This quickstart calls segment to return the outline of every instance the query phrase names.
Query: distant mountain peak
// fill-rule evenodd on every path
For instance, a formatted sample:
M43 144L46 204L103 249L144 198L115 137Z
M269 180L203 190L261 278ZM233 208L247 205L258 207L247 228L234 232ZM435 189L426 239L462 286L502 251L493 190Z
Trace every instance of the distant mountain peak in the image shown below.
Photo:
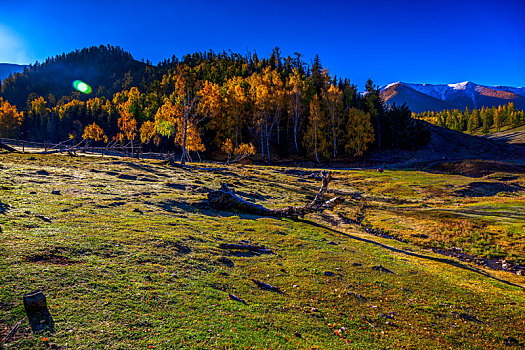
M469 81L466 81L464 82L453 84L446 84L450 87L451 87L456 90L464 90L468 87L467 86L477 85Z
M470 81L466 81L458 83L442 84L427 84L407 83L398 81L384 86L380 88L382 98L389 105L406 103L414 112L433 111L439 111L445 109L457 109L489 107L507 104L510 102L514 102L517 108L525 108L525 88L504 86L486 86L477 84Z

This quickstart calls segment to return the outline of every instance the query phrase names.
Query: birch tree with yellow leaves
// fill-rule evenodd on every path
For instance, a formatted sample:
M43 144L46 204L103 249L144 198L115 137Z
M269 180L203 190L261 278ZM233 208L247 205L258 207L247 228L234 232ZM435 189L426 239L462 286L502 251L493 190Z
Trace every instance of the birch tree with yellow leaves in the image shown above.
M241 141L241 131L246 124L247 120L245 116L246 104L248 101L245 90L243 86L244 79L241 77L233 77L226 82L226 94L225 103L227 111L227 114L225 119L228 129L233 129L233 133L232 137L235 143L235 147L237 147Z
M303 90L304 84L304 78L297 68L293 68L293 73L289 76L287 84L288 94L287 92L290 112L292 118L293 130L294 145L297 153L299 152L298 141L298 133L299 125L301 121L302 101Z
M341 112L343 105L343 94L336 85L330 84L328 89L322 91L322 97L330 115L331 122L330 125L333 153L333 157L335 158L337 154L337 149L338 147L337 142L339 131L341 128L341 124L342 120L341 116Z
M253 103L255 108L254 121L256 126L260 133L261 141L261 150L263 159L266 153L268 163L271 163L270 142L271 137L276 126L278 127L285 101L284 85L277 71L272 70L268 67L264 69L262 74L255 73L250 77L251 93Z
M368 148L369 144L374 141L374 131L371 120L370 114L355 108L350 108L348 115L349 116L346 133L346 141L345 150L354 156L362 156Z
M327 156L328 152L328 144L325 130L326 126L324 114L321 108L321 103L316 93L310 103L310 109L309 122L304 136L303 143L310 154L312 152L317 162L320 164L319 155Z

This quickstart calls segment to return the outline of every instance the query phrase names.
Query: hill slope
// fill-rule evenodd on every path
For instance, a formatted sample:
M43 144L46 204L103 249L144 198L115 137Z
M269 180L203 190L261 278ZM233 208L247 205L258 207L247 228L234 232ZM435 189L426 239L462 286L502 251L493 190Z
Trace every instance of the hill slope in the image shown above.
M104 46L86 48L47 59L44 63L35 65L25 72L10 79L6 79L3 83L1 96L22 109L25 107L26 100L30 94L48 97L51 93L58 101L61 97L70 95L75 91L72 83L76 80L82 80L91 86L93 90L93 95L110 97L113 93L129 87L135 82L140 82L144 76L147 65L141 62L134 60L131 54L118 47Z
M525 147L518 145L508 143L503 138L499 138L490 139L485 137L469 135L446 128L437 126L423 121L419 121L426 124L431 133L431 138L428 144L413 150L388 150L376 151L370 155L370 159L375 162L379 162L383 164L399 163L408 164L413 163L446 160L471 159L499 160L512 161L520 163L525 162Z
M10 75L15 73L22 72L26 66L26 65L13 64L7 63L0 63L0 82L2 81Z
M440 111L446 109L458 109L462 110L468 107L469 109L502 105L514 102L517 108L521 109L525 108L525 88L520 88L501 86L492 87L480 85L468 81L463 83L443 85L423 84L415 84L399 82L387 85L381 88L381 95L384 101L389 105L396 103L396 105L406 102L413 112L418 113L428 111Z
M525 126L520 126L522 127L515 128L500 132L498 132L488 135L487 138L512 144L517 144L525 146Z

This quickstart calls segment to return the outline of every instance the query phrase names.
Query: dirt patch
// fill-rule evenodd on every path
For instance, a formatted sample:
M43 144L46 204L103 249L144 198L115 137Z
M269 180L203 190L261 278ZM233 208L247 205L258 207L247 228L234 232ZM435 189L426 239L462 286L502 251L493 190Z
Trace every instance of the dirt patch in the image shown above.
M440 163L432 165L425 170L435 173L454 175L460 175L479 178L496 173L525 174L525 166L492 161L478 160L460 160L462 161Z
M48 264L61 265L70 265L78 263L73 261L67 257L54 253L48 252L49 253L44 253L26 256L22 259L27 262L38 263Z
M457 195L463 197L484 197L493 196L500 192L504 192L511 193L516 192L523 191L522 187L518 185L502 183L490 182L473 182L461 189L454 192Z

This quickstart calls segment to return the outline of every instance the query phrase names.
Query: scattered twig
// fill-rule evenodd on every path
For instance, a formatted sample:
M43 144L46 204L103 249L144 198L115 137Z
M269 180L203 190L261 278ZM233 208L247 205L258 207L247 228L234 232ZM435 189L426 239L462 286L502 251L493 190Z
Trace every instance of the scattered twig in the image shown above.
M229 295L230 299L240 302L246 305L248 305L248 303L244 300L238 297L233 294L230 293Z
M376 326L370 322L366 316L363 316L362 319L374 329L376 329Z
M2 341L2 343L6 343L15 335L19 328L23 320L22 318L21 320L16 323L16 324L12 329L7 336L6 335Z

